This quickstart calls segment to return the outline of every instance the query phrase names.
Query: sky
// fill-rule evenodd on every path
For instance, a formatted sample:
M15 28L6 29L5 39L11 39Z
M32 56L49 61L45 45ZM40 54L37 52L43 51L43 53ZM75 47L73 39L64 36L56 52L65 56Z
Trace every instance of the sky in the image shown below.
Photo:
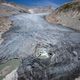
M10 2L15 2L16 3L25 5L30 6L44 6L51 5L56 7L70 1L72 0L6 0Z

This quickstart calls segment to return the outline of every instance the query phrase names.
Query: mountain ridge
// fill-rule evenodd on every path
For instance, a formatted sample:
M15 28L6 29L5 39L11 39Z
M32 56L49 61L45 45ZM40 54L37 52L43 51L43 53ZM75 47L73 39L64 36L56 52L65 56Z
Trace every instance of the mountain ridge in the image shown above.
M47 21L54 24L61 24L65 26L76 30L80 30L80 2L75 1L73 2L72 2L65 4L58 8L54 11L53 12L53 13L46 17Z

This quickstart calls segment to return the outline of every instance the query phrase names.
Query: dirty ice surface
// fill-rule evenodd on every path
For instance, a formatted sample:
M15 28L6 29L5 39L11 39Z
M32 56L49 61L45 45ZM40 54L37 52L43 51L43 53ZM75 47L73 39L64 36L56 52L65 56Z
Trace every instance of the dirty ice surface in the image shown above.
M21 15L16 15L12 17L9 18L13 21L13 26L14 27L10 28L11 29L2 35L2 36L4 39L4 40L0 46L0 61L5 60L7 60L13 58L17 58L17 57L21 58L29 55L34 53L34 49L37 44L40 43L49 43L53 45L60 45L61 42L71 44L75 44L73 43L77 44L80 43L80 34L79 32L75 32L75 31L68 28L66 28L60 25L54 25L50 24L44 19L44 15L47 15L45 14L19 14Z

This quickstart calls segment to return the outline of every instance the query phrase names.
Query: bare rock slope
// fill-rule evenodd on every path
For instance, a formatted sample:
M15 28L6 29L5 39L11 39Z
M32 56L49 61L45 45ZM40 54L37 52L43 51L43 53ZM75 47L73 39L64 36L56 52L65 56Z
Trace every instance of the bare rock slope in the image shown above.
M65 26L76 30L80 30L80 2L75 1L73 2L72 2L65 4L54 11L53 13L46 17L47 21L51 23L57 24L61 24Z

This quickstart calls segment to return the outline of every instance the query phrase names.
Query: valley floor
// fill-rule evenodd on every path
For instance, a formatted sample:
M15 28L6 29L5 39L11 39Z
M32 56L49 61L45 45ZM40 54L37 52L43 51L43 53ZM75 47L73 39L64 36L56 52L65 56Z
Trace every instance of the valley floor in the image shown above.
M49 24L44 18L43 19L44 15L48 15L46 14L19 14L21 15L17 15L10 17L11 21L13 21L13 26L7 31L3 34L2 33L2 38L4 39L2 43L0 45L0 60L3 60L0 62L6 62L4 61L9 60L15 58L22 58L29 55L33 53L33 49L37 42L41 42L42 41L44 43L48 42L49 43L55 44L60 41L62 40L63 42L63 39L65 43L66 39L68 43L69 42L71 41L77 43L75 44L80 43L80 33L76 32L75 31L68 28L66 28L60 25L55 25ZM14 80L13 77L14 77L14 73L17 71L15 70L13 71L2 80Z

